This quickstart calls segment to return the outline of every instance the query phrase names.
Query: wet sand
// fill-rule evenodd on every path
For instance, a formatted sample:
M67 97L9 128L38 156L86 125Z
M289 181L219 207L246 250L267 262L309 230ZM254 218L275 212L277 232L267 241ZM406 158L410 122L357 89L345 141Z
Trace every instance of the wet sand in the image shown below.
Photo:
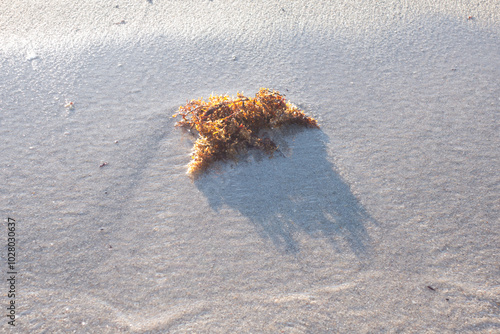
M7 217L16 219L17 262L16 329L23 333L117 333L492 333L500 331L500 280L498 276L500 228L500 4L495 1L457 5L450 0L434 6L428 3L315 1L161 1L72 2L47 0L35 6L19 1L0 5L0 122L1 126L0 211L6 224L2 238L7 244ZM173 112L189 99L241 92L253 96L261 86L276 89L320 122L321 130L291 128L276 134L283 154L270 158L254 153L236 163L220 164L194 182L185 174L194 138L174 126ZM7 279L7 252L2 252L2 278ZM3 306L8 306L7 283L3 285ZM6 332L10 326L4 316L0 328Z

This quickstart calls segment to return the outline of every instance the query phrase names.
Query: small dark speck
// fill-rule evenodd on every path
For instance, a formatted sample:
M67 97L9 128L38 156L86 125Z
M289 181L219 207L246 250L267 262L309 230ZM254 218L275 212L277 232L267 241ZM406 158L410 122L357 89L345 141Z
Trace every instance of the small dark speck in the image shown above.
M119 5L116 5L115 8L119 8Z
M108 163L107 162L103 162L99 167L101 168L108 165Z
M110 244L109 247L111 250L113 248Z
M104 229L105 228L100 228L100 231L103 231Z
M450 69L453 71L457 71L457 69L455 68Z
M446 298L446 301L449 301L449 298Z
M436 289L431 286L427 286L428 289L434 291L436 291Z

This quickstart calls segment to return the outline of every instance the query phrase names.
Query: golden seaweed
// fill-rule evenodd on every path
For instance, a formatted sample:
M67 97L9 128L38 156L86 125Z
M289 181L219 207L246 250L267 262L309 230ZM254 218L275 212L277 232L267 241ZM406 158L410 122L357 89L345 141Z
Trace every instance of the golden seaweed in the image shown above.
M278 148L274 142L267 138L260 138L259 133L265 129L271 129L294 124L314 128L319 128L317 121L313 118L306 116L302 111L292 104L286 101L285 97L277 91L261 88L254 98L250 98L238 93L236 98L231 98L226 95L210 96L206 102L202 99L189 101L186 105L180 107L174 117L181 115L182 119L175 124L196 133L198 137L195 143L191 161L188 166L188 173L195 176L204 171L215 161L236 160L238 155L244 153L250 148L256 148L262 150L271 156Z

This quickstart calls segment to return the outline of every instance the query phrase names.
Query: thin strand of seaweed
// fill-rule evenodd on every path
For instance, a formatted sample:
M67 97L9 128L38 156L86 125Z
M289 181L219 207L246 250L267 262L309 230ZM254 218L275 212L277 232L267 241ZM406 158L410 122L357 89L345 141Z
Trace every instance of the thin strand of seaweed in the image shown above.
M287 102L284 96L277 91L261 88L254 98L250 98L238 93L236 98L231 98L226 95L212 96L206 101L201 99L189 101L186 105L180 107L174 117L179 115L183 118L175 125L197 131L198 137L194 145L192 160L188 166L188 174L197 175L208 168L214 161L236 159L238 155L245 152L250 148L259 148L271 156L278 148L275 143L267 138L258 137L262 129L271 129L294 124L314 128L319 128L317 121L313 118L306 116L302 111L292 104Z

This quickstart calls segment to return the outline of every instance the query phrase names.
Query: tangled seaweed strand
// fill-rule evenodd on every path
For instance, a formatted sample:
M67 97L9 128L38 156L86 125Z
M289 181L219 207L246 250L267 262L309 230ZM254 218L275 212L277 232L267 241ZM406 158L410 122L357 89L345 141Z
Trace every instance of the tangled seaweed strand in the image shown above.
M222 96L210 96L208 101L198 100L192 100L184 106L179 107L178 112L173 117L180 115L183 119L175 124L190 130L195 129L198 134L198 138L194 145L194 150L191 161L188 166L188 174L196 175L205 170L213 161L235 159L240 154L245 152L250 148L259 148L271 156L279 148L272 140L259 138L259 132L264 129L271 129L293 124L314 128L319 128L316 119L307 116L295 106L287 102L284 96L277 91L261 88L254 98L248 98L239 93L235 99L226 95Z

